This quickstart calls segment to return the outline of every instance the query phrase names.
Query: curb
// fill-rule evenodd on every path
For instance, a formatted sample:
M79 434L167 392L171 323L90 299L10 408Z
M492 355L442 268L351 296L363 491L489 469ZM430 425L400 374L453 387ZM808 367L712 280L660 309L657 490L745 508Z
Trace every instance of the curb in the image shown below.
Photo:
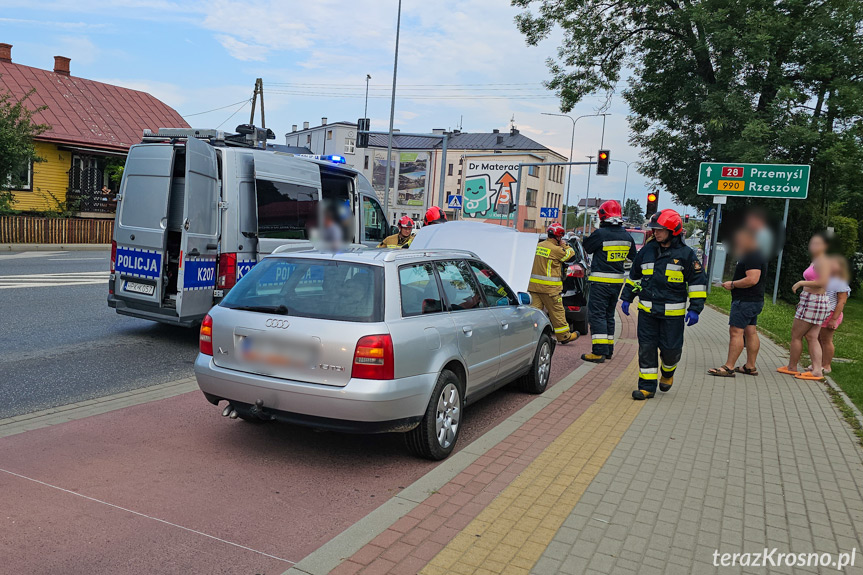
M33 251L99 251L111 249L111 244L78 244L74 243L62 244L38 244L16 243L10 243L6 244L0 244L0 251L18 251L22 252Z
M842 389L829 375L825 375L827 384L839 395L852 412L859 423L863 428L863 413Z
M475 461L513 433L533 416L572 387L598 364L586 362L579 366L556 384L534 399L493 428L456 453L341 533L300 561L282 575L325 575L342 563L344 559L350 557L433 494L438 489L446 484Z

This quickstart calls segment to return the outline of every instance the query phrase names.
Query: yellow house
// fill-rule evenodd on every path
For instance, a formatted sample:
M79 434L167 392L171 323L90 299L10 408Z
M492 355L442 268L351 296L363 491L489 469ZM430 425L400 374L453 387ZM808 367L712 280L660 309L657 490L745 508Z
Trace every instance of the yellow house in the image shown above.
M30 109L45 108L34 115L34 121L51 127L35 139L36 153L41 160L23 168L22 179L27 183L14 191L15 209L25 211L56 210L67 204L82 215L100 216L113 213L115 205L108 174L111 165L122 165L130 146L140 142L144 128L155 130L161 127L189 127L176 111L147 93L73 76L70 72L70 58L56 56L53 70L44 70L11 62L11 45L0 43L0 90L9 92L17 100L32 90L36 90L26 101Z

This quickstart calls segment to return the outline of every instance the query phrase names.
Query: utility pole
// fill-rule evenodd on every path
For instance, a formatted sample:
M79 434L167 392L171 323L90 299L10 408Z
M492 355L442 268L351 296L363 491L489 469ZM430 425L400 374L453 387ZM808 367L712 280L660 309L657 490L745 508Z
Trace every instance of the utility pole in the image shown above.
M394 114L396 97L397 75L398 58L400 27L400 20L402 0L399 0L398 4L397 23L393 75L390 116L386 165L384 208L389 217L389 202L391 178L392 146L394 122Z
M260 97L261 124L260 128L266 128L265 119L264 100L263 83L262 78L257 78L255 84L253 94L250 118L249 124L254 126L254 120L256 104L258 97Z
M365 105L363 118L367 118L368 116L367 109L368 111L369 84L369 82L371 78L371 74L367 74L366 79Z
M589 214L588 212L590 200L590 192L589 188L590 184L590 176L591 168L589 165L588 170L588 174L586 194L586 202L584 214L584 219L582 239L586 236L586 231ZM588 155L588 157L590 163L595 156Z

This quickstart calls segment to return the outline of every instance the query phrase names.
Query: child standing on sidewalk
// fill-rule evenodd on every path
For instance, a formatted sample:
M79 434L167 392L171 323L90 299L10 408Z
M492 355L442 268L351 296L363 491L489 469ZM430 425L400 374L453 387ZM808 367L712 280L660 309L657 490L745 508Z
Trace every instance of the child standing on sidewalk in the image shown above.
M835 332L843 320L843 310L851 291L849 286L850 276L847 260L841 256L835 256L832 260L831 276L828 282L826 292L829 299L829 305L831 313L822 325L819 335L823 353L822 358L823 372L831 373L831 365L835 352L833 340Z

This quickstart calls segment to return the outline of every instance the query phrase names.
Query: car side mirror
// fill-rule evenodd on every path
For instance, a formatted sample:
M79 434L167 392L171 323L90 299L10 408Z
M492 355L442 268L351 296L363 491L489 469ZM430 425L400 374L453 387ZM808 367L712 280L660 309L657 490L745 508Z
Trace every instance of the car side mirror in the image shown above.
M532 298L530 294L525 292L518 292L518 298L520 305L530 305L532 300Z

